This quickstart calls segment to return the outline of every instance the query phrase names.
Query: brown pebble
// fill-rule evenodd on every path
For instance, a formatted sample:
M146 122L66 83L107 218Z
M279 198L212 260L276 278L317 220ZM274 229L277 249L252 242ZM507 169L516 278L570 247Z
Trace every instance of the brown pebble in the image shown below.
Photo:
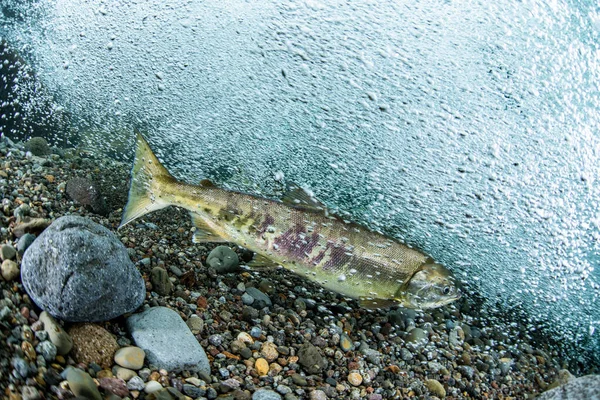
M269 365L266 359L262 358L260 358L256 360L255 367L259 376L264 376L268 374L269 370Z
M76 325L69 330L69 334L73 341L73 346L72 353L73 357L76 361L88 364L94 362L104 368L109 369L113 364L113 359L115 352L120 348L113 335L97 324L84 323L86 324Z
M362 375L356 372L352 372L350 373L349 373L347 378L349 383L354 386L360 386L363 380Z

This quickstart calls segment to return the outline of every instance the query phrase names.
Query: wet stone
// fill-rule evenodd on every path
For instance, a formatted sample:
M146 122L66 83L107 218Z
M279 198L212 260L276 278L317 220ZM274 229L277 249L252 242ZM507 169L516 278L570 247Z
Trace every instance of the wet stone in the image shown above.
M265 389L258 389L252 396L252 400L281 400L282 398L280 394L271 390Z
M163 296L169 295L173 289L173 284L170 280L168 274L166 270L160 267L154 267L151 272L151 281L153 290L160 295Z
M30 233L27 233L22 236L19 239L17 243L17 251L20 256L23 256L25 252L35 240L36 236L35 235Z
M70 352L73 346L73 342L72 338L68 335L59 323L50 315L45 311L40 314L39 320L43 323L44 330L48 335L51 342L55 345L57 350L57 354L64 355Z
M324 359L317 348L309 342L305 342L299 350L298 353L298 363L310 374L316 374L320 372L327 364L327 360Z
M17 263L8 259L3 261L0 267L0 274L4 280L8 281L12 281L20 275L20 271Z
M446 395L446 391L442 384L438 381L434 379L429 379L425 381L425 385L429 390L432 393L437 396L443 399Z
M6 260L10 260L14 258L15 258L17 252L15 248L8 244L3 244L0 248L0 257L3 261Z
M239 261L237 254L230 248L226 246L218 246L209 253L206 260L207 265L212 268L217 272L221 274L238 271Z
M102 396L100 394L94 381L89 374L78 369L71 367L64 372L65 377L69 384L69 387L74 394L91 400L102 400Z
M122 367L127 368L133 370L137 370L142 368L144 363L145 355L144 351L141 348L133 346L128 346L120 349L116 351L114 358L115 362Z
M267 295L259 290L259 289L252 287L246 289L246 293L250 295L254 300L252 306L258 309L261 309L265 307L271 307L272 303L268 295Z

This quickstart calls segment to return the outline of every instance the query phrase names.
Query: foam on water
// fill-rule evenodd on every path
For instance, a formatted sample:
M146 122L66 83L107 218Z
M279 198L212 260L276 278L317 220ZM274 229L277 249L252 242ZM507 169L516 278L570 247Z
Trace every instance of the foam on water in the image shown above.
M596 6L556 1L404 2L358 1L211 2L145 1L92 3L81 0L40 0L26 3L4 0L1 34L27 57L44 83L76 117L89 142L99 150L109 145L135 125L147 126L149 140L176 175L193 182L207 176L233 188L269 194L278 180L292 181L308 187L329 206L421 248L454 271L474 291L478 291L495 306L510 308L520 305L529 313L532 330L538 320L549 324L560 339L578 344L578 357L600 348L599 330L600 320L600 213L599 209L600 103L600 11Z

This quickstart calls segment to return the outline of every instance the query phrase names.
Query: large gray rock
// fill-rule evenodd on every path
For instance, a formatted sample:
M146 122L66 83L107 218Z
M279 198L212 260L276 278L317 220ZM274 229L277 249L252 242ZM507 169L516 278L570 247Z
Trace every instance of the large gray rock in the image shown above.
M141 305L145 297L145 285L141 275L129 258L126 248L112 232L88 219L76 216L65 216L54 221L31 245L24 254L21 267L21 276L24 287L36 304L41 308L57 318L68 321L80 322L109 320L125 313L133 311Z
M204 351L186 324L177 312L165 307L152 307L141 313L130 316L127 320L127 327L137 346L145 351L149 364L171 371L188 370L210 374L210 366L209 361Z
M574 379L563 385L543 393L539 396L535 400L579 400L583 399L590 400L600 400L600 375L588 375Z

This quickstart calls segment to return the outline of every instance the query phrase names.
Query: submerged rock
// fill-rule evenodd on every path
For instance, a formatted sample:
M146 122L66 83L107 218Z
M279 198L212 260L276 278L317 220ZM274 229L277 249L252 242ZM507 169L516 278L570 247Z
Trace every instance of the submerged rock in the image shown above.
M74 216L65 216L54 221L34 242L25 252L21 267L21 274L24 287L36 304L41 308L59 319L76 322L108 320L134 310L141 305L145 296L145 284L139 272L129 258L127 250L117 237L108 229L85 218Z
M74 200L86 206L88 206L96 213L105 216L110 212L106 206L106 203L99 187L96 183L86 178L73 178L67 182L66 189L67 194Z
M204 351L188 327L177 312L165 307L155 307L133 315L127 319L127 326L137 346L144 350L149 364L171 371L189 370L210 374L210 367L208 359Z
M219 273L224 273L235 272L238 268L239 264L239 260L237 255L232 249L227 246L218 246L210 252L206 260L207 265L215 269Z
M43 156L51 154L51 149L46 139L39 137L33 137L25 143L25 149L30 152L36 156Z

